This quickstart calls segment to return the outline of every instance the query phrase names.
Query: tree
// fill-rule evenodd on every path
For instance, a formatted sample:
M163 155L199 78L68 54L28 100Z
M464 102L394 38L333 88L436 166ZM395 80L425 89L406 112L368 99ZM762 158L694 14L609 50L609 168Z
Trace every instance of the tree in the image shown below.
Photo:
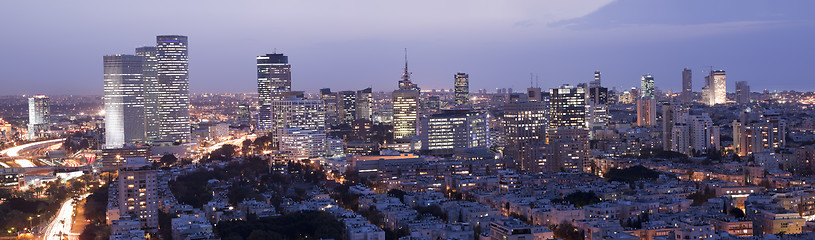
M659 177L660 173L656 171L652 170L640 165L635 166L623 169L612 169L607 172L604 176L609 181L614 181L632 183L641 180L655 180Z
M738 219L744 218L745 216L745 214L741 209L733 207L733 208L730 209L728 213L730 213L728 214L735 217Z
M581 207L601 202L601 199L592 191L586 192L578 191L565 196L563 200L571 203L577 207Z
M549 228L552 230L555 237L560 239L569 240L582 240L584 236L582 231L578 231L571 223L565 221L560 224L554 226Z
M167 154L163 156L162 156L160 160L161 164L165 166L169 166L175 164L178 160L178 159L175 155L171 154Z
M241 144L241 151L243 154L244 155L249 155L251 150L250 150L253 144L253 141L250 139L245 139Z

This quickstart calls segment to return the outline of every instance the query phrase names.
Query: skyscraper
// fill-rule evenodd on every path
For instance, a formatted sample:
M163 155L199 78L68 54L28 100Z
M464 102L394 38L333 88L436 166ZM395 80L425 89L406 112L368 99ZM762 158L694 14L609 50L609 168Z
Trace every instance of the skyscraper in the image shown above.
M601 85L601 73L599 70L594 72L594 80L590 82L589 87L591 88L600 87Z
M504 150L504 156L508 159L507 168L519 170L528 170L532 171L536 170L538 163L535 162L534 155L527 152L532 149L528 146L540 142L544 142L548 125L546 110L547 109L546 102L542 101L528 101L528 97L523 94L513 94L513 99L503 105L503 114L500 119L500 126L503 130L503 135L505 143ZM526 149L527 153L522 152Z
M50 104L49 97L42 95L36 95L28 98L28 109L29 113L28 132L28 140L34 140L45 136L49 130Z
M724 70L716 70L711 73L712 83L714 87L715 104L724 104L727 102L726 79L726 74Z
M274 99L280 97L275 97L273 93L291 91L291 67L288 62L288 57L282 54L274 53L257 57L257 73L259 106L258 129L270 129L272 124L271 104Z
M646 74L641 77L641 83L640 96L637 100L637 126L652 126L656 125L656 101L654 91L654 79L652 75Z
M407 51L405 48L405 66L403 74L401 79L403 79L399 81L399 90L409 90L420 91L420 88L410 80L412 73L408 71Z
M589 130L590 137L593 137L594 130L605 129L610 119L608 112L608 89L601 85L601 71L594 71L594 80L589 83L586 114L586 126Z
M703 99L704 103L710 106L717 104L722 104L726 103L727 99L726 92L726 72L723 70L711 70L708 76L705 77L706 85L703 89Z
M394 131L394 138L403 138L415 136L417 132L417 126L419 107L420 88L410 81L411 74L408 70L408 65L406 49L405 50L405 65L404 72L400 81L399 82L399 89L392 92L392 108Z
M554 88L550 89L550 94L549 98L550 104L550 128L569 127L574 127L585 128L586 111L585 90L586 89L567 85L563 85L559 88Z
M338 102L337 106L339 114L339 119L341 124L351 124L355 120L356 116L356 91L341 91L337 93L338 97L337 98Z
M415 136L417 131L418 108L419 104L419 91L413 90L396 90L392 92L393 112L394 138L402 138Z
M736 102L740 104L746 104L750 102L750 87L746 81L736 81Z
M365 89L356 91L356 119L362 119L371 120L373 112L373 103L372 88L369 87Z
M682 101L680 101L684 104L688 104L691 103L692 99L693 92L692 87L692 73L691 69L687 68L683 68L685 69L682 72L682 90L681 97Z
M640 96L643 98L655 99L654 78L651 74L646 74L641 77L641 83Z
M144 103L145 139L150 141L159 139L159 124L161 120L159 112L159 99L160 91L157 76L157 48L149 45L144 47L140 47L135 50L136 56L142 57L142 80L144 92Z
M145 87L143 75L143 61L144 57L132 55L111 55L103 57L104 73L104 95L105 119L105 148L121 148L124 144L129 143L141 142L145 140Z
M455 76L454 84L455 88L455 103L457 107L461 107L469 105L469 78L468 74L459 72Z
M189 76L188 73L188 40L187 36L170 35L157 36L156 58L158 91L159 134L158 139L173 140L184 142L189 142L191 133L190 122Z
M338 106L338 97L336 93L332 92L330 88L324 88L320 90L320 98L324 103L324 107L326 114L325 119L326 117L326 125L330 127L330 126L334 126L340 124Z

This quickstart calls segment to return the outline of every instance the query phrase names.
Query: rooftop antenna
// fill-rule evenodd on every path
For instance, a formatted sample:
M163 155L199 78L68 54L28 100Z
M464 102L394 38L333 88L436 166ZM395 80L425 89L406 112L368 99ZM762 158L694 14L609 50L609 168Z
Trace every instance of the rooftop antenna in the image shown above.
M273 54L276 54L276 48L273 48Z
M536 86L536 88L539 88L539 79L537 73L535 76Z
M403 80L409 80L410 78L410 74L408 70L408 65L407 52L407 48L404 48L405 60L405 65L403 77Z
M533 82L533 74L534 73L530 72L530 88L533 88L534 86L532 80Z

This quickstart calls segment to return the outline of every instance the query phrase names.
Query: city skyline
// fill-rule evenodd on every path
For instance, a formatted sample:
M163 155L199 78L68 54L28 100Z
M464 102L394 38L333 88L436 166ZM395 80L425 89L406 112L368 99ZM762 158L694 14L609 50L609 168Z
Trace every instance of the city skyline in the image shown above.
M241 17L262 8L251 4L219 6L205 4L179 16L179 25L157 27L137 21L121 23L133 30L99 36L104 25L98 21L112 12L127 16L145 11L100 11L85 18L64 15L71 10L89 11L58 3L40 13L23 16L14 11L3 11L2 20L24 22L6 30L11 35L27 35L37 39L9 38L1 40L4 45L17 47L8 49L4 64L10 70L0 71L0 78L10 86L0 90L0 95L67 94L88 95L101 93L98 56L152 44L140 36L173 33L192 37L196 40L191 47L195 53L191 60L190 88L192 92L253 92L257 80L252 73L254 57L275 50L292 57L294 89L315 92L322 87L360 89L372 86L376 92L394 90L390 82L400 77L403 47L410 48L413 82L427 89L449 88L449 75L460 71L471 74L471 89L528 88L527 76L531 71L540 76L542 88L558 87L561 83L577 84L592 81L591 71L599 70L604 73L604 86L626 89L637 85L641 72L650 72L658 79L657 88L681 92L681 70L687 66L694 71L694 92L700 92L708 66L727 71L731 79L728 92L735 92L734 81L747 81L755 90L813 90L812 86L800 86L800 71L780 71L776 69L804 69L811 64L807 57L813 53L805 43L814 33L800 30L815 26L815 19L804 11L811 2L790 2L771 4L760 2L691 2L598 1L578 6L558 2L546 3L524 2L508 5L476 3L467 6L464 11L451 11L461 6L460 2L445 3L431 9L419 4L373 4L356 10L326 2L317 6L300 3L286 3L281 6L292 10L316 8L301 16L286 14L268 16L269 20L286 17L303 23L283 27L273 35L249 31L257 17ZM32 76L35 57L52 53L58 55L71 55L74 60ZM53 28L43 13L62 18L60 26L84 25L88 28L60 35L60 41L44 34ZM378 7L399 8L428 15L426 20L409 21L401 18L406 12L384 17ZM203 27L195 22L208 17L207 11L216 11L225 21ZM98 5L97 10L125 8L144 8L124 3L120 5L106 3ZM324 25L335 22L359 24L358 29L342 27L335 30ZM647 10L660 13L647 16L631 16L630 11ZM470 36L466 41L450 41L452 34ZM5 9L26 8L29 3L17 3ZM169 7L146 14L157 16L174 7ZM57 72L62 76L58 79L42 77ZM324 84L324 79L351 75ZM475 14L486 9L493 10L487 15ZM646 58L633 57L633 52L645 54ZM344 9L347 13L334 13L334 8ZM326 34L334 35L330 40L320 37ZM226 51L220 46L237 45ZM682 12L695 16L686 19ZM454 17L470 19L462 22Z

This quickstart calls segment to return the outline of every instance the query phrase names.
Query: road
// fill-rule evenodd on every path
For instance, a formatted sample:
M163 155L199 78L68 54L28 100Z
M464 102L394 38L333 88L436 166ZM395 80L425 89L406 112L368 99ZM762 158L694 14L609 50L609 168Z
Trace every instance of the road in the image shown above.
M12 157L18 157L20 156L20 152L29 148L36 147L40 145L51 144L55 144L59 142L64 141L64 139L53 139L55 140L51 140L29 143L25 144L14 147L13 147L0 151L0 156L7 155L5 156Z
M223 145L228 144L234 145L238 147L239 149L242 145L243 141L250 137L251 136L243 136L243 137L231 140L224 141L205 148L205 152L209 153L210 152L214 151L222 147Z
M59 211L53 220L49 223L45 229L43 237L44 240L60 240L64 238L61 236L75 235L70 232L72 227L73 219L74 206L73 205L75 201L70 197L68 200L64 202ZM80 197L80 199L83 199L89 195L87 194Z

